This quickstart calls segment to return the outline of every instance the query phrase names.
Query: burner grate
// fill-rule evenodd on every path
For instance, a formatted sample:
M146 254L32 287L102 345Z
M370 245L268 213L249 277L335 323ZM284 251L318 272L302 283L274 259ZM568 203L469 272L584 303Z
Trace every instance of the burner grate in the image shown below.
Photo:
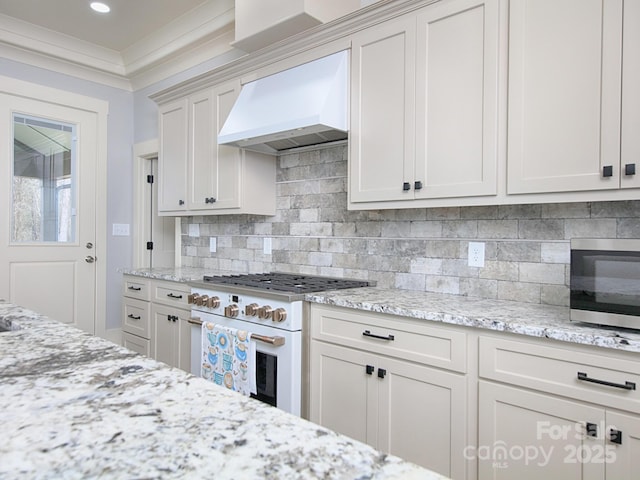
M362 287L370 286L370 282L364 281L316 276L302 275L276 272L274 273L204 276L203 281L213 284L217 284L232 285L271 291L291 293L309 293L321 291Z

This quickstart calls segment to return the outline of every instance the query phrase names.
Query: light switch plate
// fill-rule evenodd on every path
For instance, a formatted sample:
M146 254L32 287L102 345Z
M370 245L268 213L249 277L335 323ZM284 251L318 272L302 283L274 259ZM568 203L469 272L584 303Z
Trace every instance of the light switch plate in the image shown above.
M215 237L210 237L210 243L209 247L210 253L215 253L217 250L217 238Z
M129 224L117 224L115 222L112 226L112 235L115 236L129 236L130 234L130 228Z
M475 267L484 267L485 253L485 244L482 242L469 242L468 255L468 265Z
M188 236L191 237L199 237L200 235L199 228L199 224L189 224L188 227Z
M263 245L263 253L267 255L273 254L272 253L272 239L268 237L264 238Z

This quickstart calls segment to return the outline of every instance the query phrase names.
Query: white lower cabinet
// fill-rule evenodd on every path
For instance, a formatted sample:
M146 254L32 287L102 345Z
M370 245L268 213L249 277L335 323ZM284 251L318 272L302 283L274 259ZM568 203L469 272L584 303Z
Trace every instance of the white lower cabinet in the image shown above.
M151 333L150 356L157 360L186 371L190 371L190 325L188 321L190 317L190 311L167 306L159 304L153 304L151 310Z
M123 281L123 319L122 323L123 345L133 351L150 357L186 371L190 371L190 327L189 322L190 310L186 300L191 288L187 284L158 280L152 280L125 274Z
M394 342L408 347L419 345L415 341L434 342L433 332L411 332L411 324L389 321L390 330L384 330L373 314L356 315L331 308L312 306L312 337L310 351L311 372L310 379L310 419L331 429L452 478L466 478L466 462L462 454L467 443L466 430L467 387L465 374L437 369L424 364L402 359L401 349L392 356L378 353L392 351ZM344 335L333 343L325 341L340 330L341 322L349 322L355 316L366 323L355 322L357 326L352 332L343 329ZM364 340L366 347L360 348L345 346L352 342L356 345ZM362 335L365 331L383 338Z
M149 279L126 275L123 278L122 321L122 338L123 346L133 351L143 355L149 356L150 352L150 296L151 288Z
M615 479L630 480L640 478L640 417L637 415L631 415L627 413L607 412L607 425L609 428L606 433L608 442L615 442L614 460L606 465L606 475L607 479Z
M613 480L638 478L640 465L640 394L638 390L640 375L638 360L624 352L605 352L568 345L562 348L534 342L515 341L493 337L479 337L479 372L478 445L472 452L478 459L479 479L602 479Z
M640 476L640 354L486 330L439 324L435 322L312 303L310 311L310 420L454 479L485 480L537 479L636 480Z
M479 396L479 440L477 449L470 452L479 459L479 479L536 479L540 478L630 480L640 478L640 417L627 413L621 413L573 400L484 381L480 381Z
M150 343L148 339L137 336L123 331L122 336L122 342L123 346L137 353L142 355L149 356L150 348Z
M604 478L605 445L600 430L605 420L604 410L592 407L580 402L488 382L479 381L479 436L478 447L468 454L478 456L479 479L538 479L543 476L550 479L561 479ZM592 426L592 436L587 433L588 425Z

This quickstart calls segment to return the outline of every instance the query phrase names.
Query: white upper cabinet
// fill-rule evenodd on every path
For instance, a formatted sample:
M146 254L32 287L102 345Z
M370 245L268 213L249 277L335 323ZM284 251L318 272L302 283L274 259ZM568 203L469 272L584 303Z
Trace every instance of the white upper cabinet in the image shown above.
M210 89L194 95L189 98L189 122L192 131L189 137L189 156L187 164L187 169L190 188L188 198L188 209L203 209L214 203L218 196L218 171L216 159L216 130L214 126L216 114L216 99L214 94ZM229 91L236 92L232 85Z
M409 16L365 30L354 36L352 43L350 153L350 202L361 202L395 200L408 200L409 196L403 193L403 184L413 182L415 115L415 42L416 22L415 17Z
M439 3L423 11L418 17L418 43L416 101L417 108L415 180L422 183L421 189L414 185L416 198L456 197L482 195L495 195L497 191L498 52L499 48L498 1L463 0Z
M159 186L159 214L164 215L246 214L275 215L275 157L247 151L234 147L218 145L217 136L240 91L240 81L232 81L197 92L159 107L160 131Z
M188 103L186 97L159 107L159 129L160 169L158 177L158 212L175 212L185 209L187 197L187 168L188 122Z
M621 187L625 188L632 187L640 187L640 1L626 1L624 5L622 81L622 121L621 144Z
M619 188L621 179L620 142L623 0L511 0L509 6L508 170L508 193L563 192ZM635 90L637 95L637 59L634 72L627 72L628 80L636 76ZM629 46L637 51L637 42Z
M396 207L415 207L429 204L418 201L437 198L494 195L497 191L497 145L499 16L497 0L447 0L355 34L352 45L352 98L351 103L350 208L372 208L361 202L393 202Z

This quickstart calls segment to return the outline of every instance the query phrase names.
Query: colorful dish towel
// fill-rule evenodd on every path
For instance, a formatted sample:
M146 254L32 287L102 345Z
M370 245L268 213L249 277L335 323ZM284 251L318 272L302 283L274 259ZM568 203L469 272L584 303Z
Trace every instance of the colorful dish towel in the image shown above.
M252 393L256 394L256 346L255 341L251 341L251 333L244 330L240 330L208 322L203 322L201 335L202 345L201 353L202 357L202 363L201 376L215 383L248 396Z

